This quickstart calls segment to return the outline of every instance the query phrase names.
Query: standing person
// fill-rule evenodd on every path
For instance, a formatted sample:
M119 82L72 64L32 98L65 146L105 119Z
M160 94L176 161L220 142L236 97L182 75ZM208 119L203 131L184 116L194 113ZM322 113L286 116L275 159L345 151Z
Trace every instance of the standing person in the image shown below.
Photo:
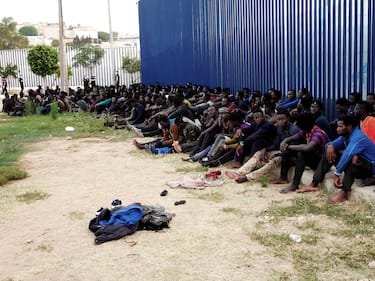
M2 76L2 94L8 93L7 88L7 81L5 76Z
M351 115L339 117L337 124L337 133L339 137L333 141L327 144L326 151L322 157L316 170L315 170L311 184L303 187L299 192L313 192L319 190L318 186L323 181L326 174L334 164L336 168L334 183L336 187L343 189L337 194L329 199L329 203L339 203L348 200L350 191L355 178L370 178L375 179L375 145L359 128L357 119ZM344 176L343 181L341 178L342 172L344 172Z
M90 91L90 79L88 77L84 77L83 84L84 82L84 91L85 93L89 93Z
M120 84L120 76L118 72L119 71L116 71L114 79L116 92L117 93L119 92Z
M19 77L19 80L18 78L21 90L20 93L23 93L24 89L24 82L22 77Z

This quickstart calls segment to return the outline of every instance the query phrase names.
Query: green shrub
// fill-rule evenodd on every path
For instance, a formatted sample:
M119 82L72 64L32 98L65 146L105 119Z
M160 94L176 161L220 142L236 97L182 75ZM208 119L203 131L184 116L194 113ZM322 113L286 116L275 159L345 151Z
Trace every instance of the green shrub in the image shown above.
M27 173L26 172L21 170L16 167L12 166L0 166L0 185L2 185L8 181L13 180L23 179L23 178L27 177Z
M51 105L51 116L53 120L56 120L58 116L59 108L57 104L57 102L53 102Z

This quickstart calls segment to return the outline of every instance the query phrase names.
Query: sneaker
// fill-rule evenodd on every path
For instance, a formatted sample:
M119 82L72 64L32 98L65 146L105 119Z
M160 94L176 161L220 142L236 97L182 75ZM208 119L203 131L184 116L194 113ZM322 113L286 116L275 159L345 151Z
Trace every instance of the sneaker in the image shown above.
M168 192L167 190L163 190L160 194L160 196L165 196L169 193Z
M118 207L122 205L122 201L118 199L116 199L112 201L111 206L112 204L112 209L116 207Z
M177 201L173 204L177 206L178 205L184 204L187 202L184 200L179 200L181 201Z

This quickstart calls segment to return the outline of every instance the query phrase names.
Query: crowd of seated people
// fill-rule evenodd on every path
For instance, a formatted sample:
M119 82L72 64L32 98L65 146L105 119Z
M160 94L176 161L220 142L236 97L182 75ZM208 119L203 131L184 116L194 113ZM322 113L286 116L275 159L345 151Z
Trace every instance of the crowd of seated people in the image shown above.
M278 89L269 89L265 94L245 88L233 94L230 89L218 87L213 89L188 83L184 85L170 86L134 84L129 87L101 87L95 85L91 88L71 90L66 93L57 88L42 91L41 87L28 91L28 98L32 105L32 113L49 114L52 103L56 102L60 112L76 110L93 112L99 116L102 114L115 116L115 125L134 130L138 136L155 137L155 141L144 143L134 141L135 147L153 152L158 151L184 153L183 161L198 162L203 166L216 167L230 162L230 169L226 174L238 183L259 179L273 169L280 167L280 177L271 182L275 184L288 184L280 193L317 191L320 182L331 166L337 162L335 184L339 187L345 186L345 195L330 201L340 202L349 197L350 187L355 177L364 177L363 184L368 185L375 185L375 109L374 94L369 93L365 101L361 101L361 95L355 92L349 94L348 98L342 97L336 100L336 119L328 120L324 113L324 104L318 100L305 88L298 90L289 90L284 98ZM351 160L341 160L340 155L347 157L346 147L351 147L353 132L358 136L357 129L362 133L361 137L366 140L366 150L357 150L356 158L350 154ZM17 104L25 103L24 96L4 98L3 112L18 112ZM311 185L300 188L300 180L307 165L318 173ZM359 175L352 165L369 166L368 173ZM288 170L291 165L297 166L292 180L289 184ZM341 173L345 171L345 177L349 177L348 166L351 173L350 179L345 178L341 182ZM347 120L347 116L353 119Z
M272 170L280 166L280 176L271 182L275 184L287 184L287 187L281 189L280 193L301 192L309 192L318 190L317 185L334 163L333 158L337 162L335 185L344 190L329 200L332 204L346 201L355 177L363 178L363 185L375 185L375 138L374 95L370 92L364 102L357 93L350 93L350 99L342 98L336 100L337 118L330 120L324 115L324 104L312 96L306 88L288 91L287 96L283 101L279 90L271 89L266 93L252 92L246 89L233 94L227 89L212 89L191 85L174 88L148 88L154 96L164 92L167 102L159 110L153 111L151 116L146 115L141 123L131 122L131 128L141 134L157 136L161 133L153 130L151 135L147 129L150 122L156 129L156 123L163 134L163 141L167 134L172 137L161 145L169 148L173 151L185 153L184 161L197 162L204 166L215 167L231 161L230 169L225 173L239 183L247 181L258 180ZM365 144L359 149L349 164L344 149L336 143L349 145L353 130L358 136L357 129L362 133L361 139ZM318 173L317 179L309 186L300 187L301 176L307 166ZM195 129L193 136L187 142L182 129L188 124ZM340 161L339 153L334 158L330 149L333 145L341 147L340 154L345 157L346 162ZM293 179L288 179L288 171L291 165L296 166ZM328 154L332 165L323 165L322 160L328 158ZM135 143L137 147L147 149L148 144ZM178 120L177 128L172 120ZM158 116L165 121L159 123ZM349 127L344 133L343 126ZM343 171L346 175L341 179Z

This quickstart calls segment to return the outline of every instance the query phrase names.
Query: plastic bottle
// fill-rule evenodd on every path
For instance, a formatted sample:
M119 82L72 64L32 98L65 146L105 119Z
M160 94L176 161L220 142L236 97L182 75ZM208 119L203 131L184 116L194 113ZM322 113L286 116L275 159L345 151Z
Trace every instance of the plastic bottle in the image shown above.
M290 234L289 237L291 240L297 243L300 243L302 241L302 237L300 235L296 234Z

